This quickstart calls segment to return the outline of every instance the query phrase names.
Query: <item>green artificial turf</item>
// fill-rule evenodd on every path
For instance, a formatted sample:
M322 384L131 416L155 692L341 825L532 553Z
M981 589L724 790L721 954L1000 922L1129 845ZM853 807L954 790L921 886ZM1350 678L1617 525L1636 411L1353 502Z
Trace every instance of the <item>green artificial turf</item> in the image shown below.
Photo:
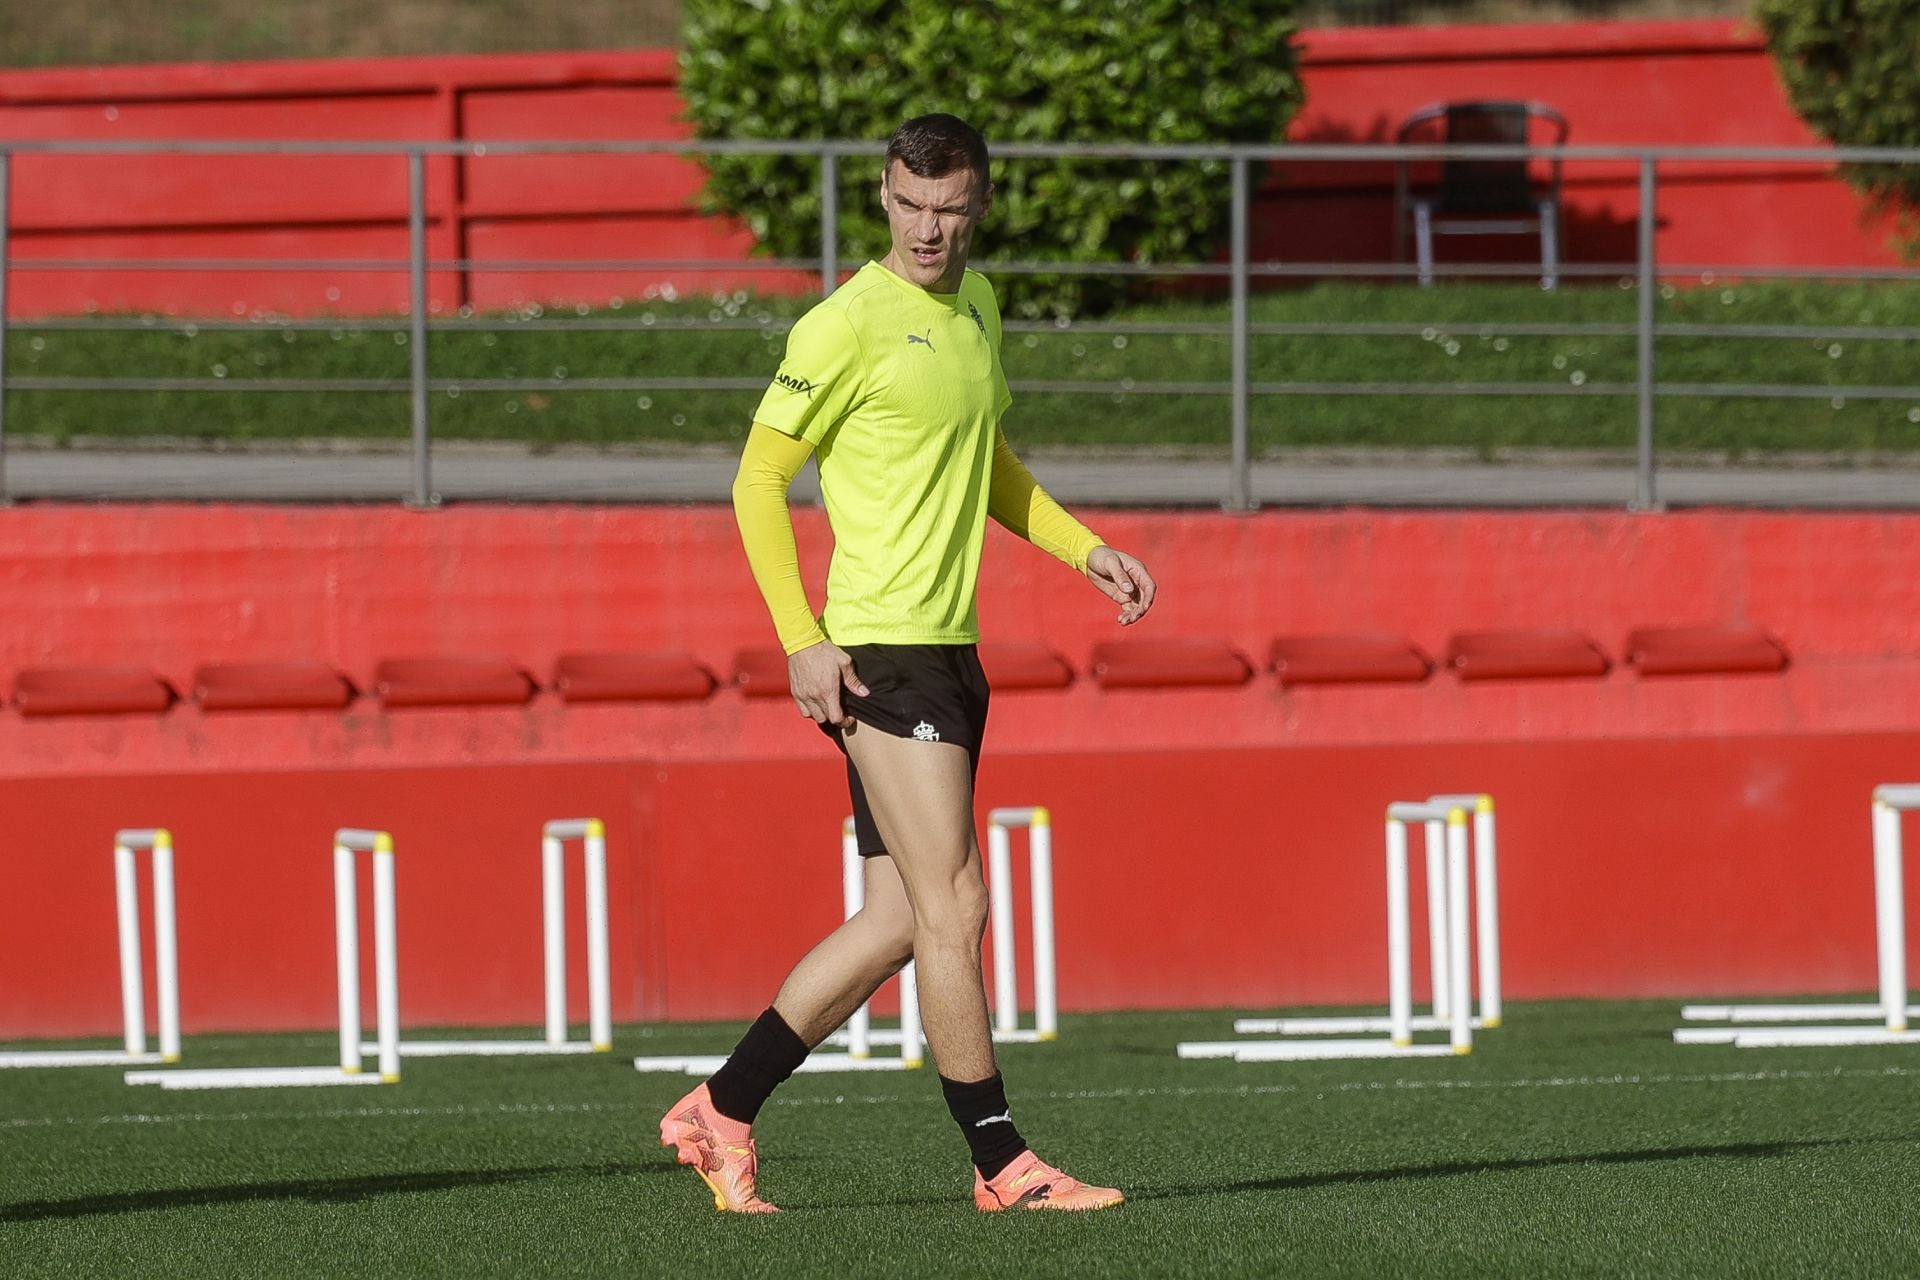
M979 1215L969 1207L970 1174L931 1073L795 1077L761 1116L762 1189L787 1211L772 1219L721 1217L695 1178L654 1145L656 1117L691 1082L629 1070L632 1054L725 1049L739 1026L621 1027L615 1056L410 1060L400 1086L181 1094L123 1086L118 1069L5 1072L0 1084L0 1273L12 1275L1233 1276L1885 1276L1911 1272L1918 1246L1911 1191L1920 1180L1920 1127L1912 1103L1920 1062L1911 1048L1744 1050L1671 1044L1678 1003L1524 1003L1467 1058L1261 1066L1176 1059L1176 1041L1228 1035L1228 1012L1068 1017L1058 1043L1002 1050L1019 1124L1048 1159L1127 1189L1129 1204L1096 1215ZM189 1038L189 1066L329 1062L331 1036Z
M1601 384L1632 385L1637 367L1634 336L1503 335L1489 325L1632 325L1638 294L1609 281L1547 291L1528 284L1461 283L1432 289L1330 283L1258 295L1251 306L1255 324L1392 324L1419 327L1409 334L1254 335L1250 371L1255 383L1523 383L1562 391L1563 395L1266 395L1251 398L1252 447L1631 448L1638 431L1634 396L1588 394ZM502 332L476 329L488 316L443 322L430 336L431 428L436 438L536 443L737 442L784 349L784 329L804 301L733 296L516 313ZM1831 392L1810 400L1661 398L1657 441L1662 447L1721 451L1920 449L1920 390L1908 341L1870 341L1844 330L1866 326L1920 327L1920 284L1802 282L1702 284L1663 289L1657 310L1661 325L1814 325L1821 333L1795 337L1662 336L1656 366L1664 383L1798 384ZM1145 395L1150 384L1226 383L1231 345L1223 334L1117 332L1113 326L1224 323L1226 306L1199 300L1141 304L1090 327L1009 326L1005 363L1018 395L1007 425L1017 445L1227 446L1231 404L1222 390ZM17 324L7 346L11 378L181 378L223 382L333 378L407 380L410 357L406 333L345 318L329 328L296 331L269 320L236 328L82 330ZM8 431L49 437L180 436L234 439L329 438L405 440L410 428L408 396L390 392L15 390L9 393ZM737 389L594 390L583 379L744 379ZM1847 387L1913 387L1910 399L1849 399ZM1097 390L1045 391L1042 383L1093 383ZM511 391L474 386L476 379L519 381Z

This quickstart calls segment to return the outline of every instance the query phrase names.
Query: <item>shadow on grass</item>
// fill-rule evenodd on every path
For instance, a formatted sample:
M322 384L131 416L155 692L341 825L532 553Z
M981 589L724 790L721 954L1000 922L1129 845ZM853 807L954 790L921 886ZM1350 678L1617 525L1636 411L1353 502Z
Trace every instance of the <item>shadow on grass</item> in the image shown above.
M1129 1192L1130 1199L1139 1201L1269 1191L1281 1191L1433 1179L1491 1173L1517 1172L1588 1165L1628 1165L1708 1159L1744 1160L1777 1158L1802 1151L1896 1141L1912 1141L1908 1138L1870 1138L1866 1139L1822 1139L1728 1144L1585 1153L1499 1160L1449 1162L1366 1170L1334 1171Z
M661 1162L566 1166L547 1166L485 1170L451 1170L242 1183L215 1186L107 1193L63 1199L31 1201L0 1205L0 1223L41 1221L267 1201L303 1201L316 1204L350 1204L398 1194L411 1194L534 1181L550 1178L591 1178L669 1172L678 1167Z

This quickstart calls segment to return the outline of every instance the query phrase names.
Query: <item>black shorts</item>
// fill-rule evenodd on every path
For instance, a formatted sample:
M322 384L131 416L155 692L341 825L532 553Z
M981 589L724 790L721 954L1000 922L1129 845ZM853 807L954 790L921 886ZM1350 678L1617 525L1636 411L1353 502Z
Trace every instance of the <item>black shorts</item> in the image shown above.
M964 746L976 776L988 712L989 688L973 645L873 644L845 646L858 676L869 692L863 697L841 689L843 708L859 723L897 737ZM858 848L862 856L876 856L887 852L874 820L859 774L850 756L847 761L848 782ZM845 753L843 731L831 724L819 725Z

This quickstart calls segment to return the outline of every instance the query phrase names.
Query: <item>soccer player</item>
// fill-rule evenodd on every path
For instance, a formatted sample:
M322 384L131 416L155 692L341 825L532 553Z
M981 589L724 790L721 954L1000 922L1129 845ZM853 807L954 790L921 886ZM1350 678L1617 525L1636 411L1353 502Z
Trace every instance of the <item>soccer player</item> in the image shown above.
M783 363L758 408L732 494L745 551L787 655L793 699L845 752L858 847L865 859L865 906L803 957L720 1070L671 1108L661 1123L661 1141L701 1174L721 1211L775 1212L756 1192L757 1154L750 1127L769 1095L888 978L915 959L925 1032L950 1110L971 1152L978 1209L1098 1210L1122 1202L1120 1191L1086 1185L1039 1160L1016 1129L994 1054L980 952L988 908L973 817L973 789L990 694L976 655L975 589L987 516L1070 565L1120 606L1119 623L1136 624L1152 607L1156 583L1139 560L1108 546L1051 500L1008 447L999 424L1012 399L1001 364L1001 317L988 280L966 268L974 232L992 205L987 148L980 134L953 115L933 114L906 121L889 140L880 188L892 246L806 314L791 331ZM835 539L824 617L815 620L802 587L786 492L808 454L817 454L823 496Z

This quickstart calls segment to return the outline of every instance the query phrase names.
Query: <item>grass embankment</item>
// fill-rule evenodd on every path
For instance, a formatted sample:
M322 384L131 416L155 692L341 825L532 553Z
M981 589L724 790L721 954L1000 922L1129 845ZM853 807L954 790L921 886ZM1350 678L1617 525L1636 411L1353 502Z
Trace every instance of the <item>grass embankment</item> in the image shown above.
M436 439L525 441L533 444L737 441L782 353L784 328L804 302L734 296L716 300L632 303L618 310L509 315L498 332L451 320L431 334L431 376L447 383L503 378L530 384L505 391L444 384L433 393L432 428ZM1818 335L1790 337L1662 336L1657 369L1663 383L1802 384L1833 391L1813 400L1661 399L1658 438L1662 448L1721 450L1876 450L1920 448L1920 386L1911 340L1874 342L1843 331L1856 326L1920 326L1920 285L1771 283L1664 290L1657 309L1661 325L1814 325ZM1637 295L1611 284L1543 292L1530 286L1467 284L1428 290L1329 284L1255 298L1255 324L1400 324L1420 327L1410 335L1254 336L1250 349L1255 382L1530 383L1566 393L1635 379L1634 336L1503 336L1490 325L1632 324ZM1018 395L1008 431L1019 444L1225 446L1230 410L1224 393L1140 394L1130 383L1224 383L1231 366L1225 335L1117 332L1110 326L1223 322L1224 306L1186 301L1136 307L1099 325L1008 329L1005 360ZM1631 448L1637 429L1632 395L1557 394L1530 396L1255 395L1250 423L1255 450L1302 446ZM344 319L331 329L295 330L271 322L187 332L17 327L8 354L12 376L224 379L407 378L406 334ZM407 434L407 397L387 392L49 391L14 389L8 430L67 440L84 436L400 439ZM745 384L734 390L590 390L580 383L593 378L736 378ZM1913 386L1910 400L1850 400L1846 387ZM1021 391L1021 383L1098 383L1098 391Z
M1225 1012L1070 1017L1057 1044L1007 1047L1002 1055L1020 1125L1050 1159L1128 1190L1128 1205L1088 1216L980 1216L969 1206L970 1173L931 1074L795 1077L760 1118L763 1189L788 1212L766 1221L720 1218L699 1183L655 1145L656 1116L691 1083L683 1077L635 1075L629 1054L725 1050L739 1027L621 1027L617 1055L558 1059L413 1059L394 1088L168 1093L122 1085L119 1070L11 1071L1 1098L0 1255L10 1276L514 1275L1049 1276L1891 1276L1913 1269L1912 1189L1920 1175L1912 1048L1750 1051L1671 1044L1678 1004L1523 1004L1466 1059L1263 1065L1178 1061L1175 1042L1226 1034ZM188 1038L188 1066L329 1062L332 1036Z

